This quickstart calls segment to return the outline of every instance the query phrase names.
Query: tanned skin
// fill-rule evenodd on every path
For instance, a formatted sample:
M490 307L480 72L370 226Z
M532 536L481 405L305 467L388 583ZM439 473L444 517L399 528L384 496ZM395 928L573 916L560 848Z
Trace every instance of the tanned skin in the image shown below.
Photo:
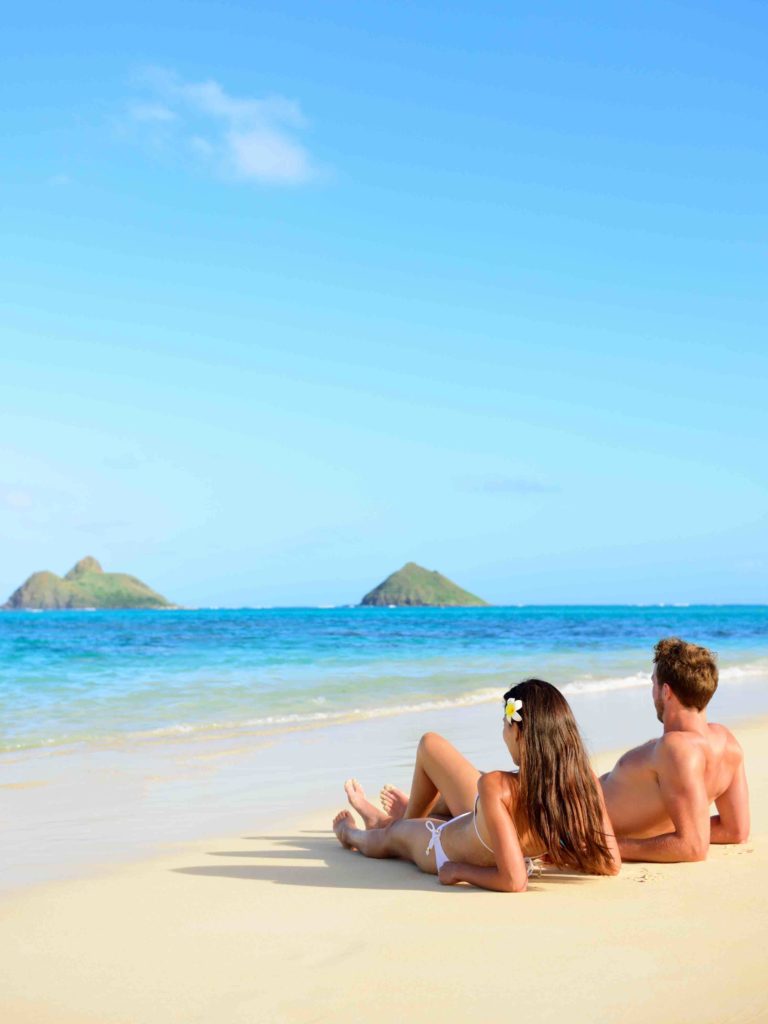
M706 858L710 843L723 844L743 843L748 839L750 827L748 793L742 749L729 730L720 725L707 723L706 711L684 706L667 684L659 684L655 667L652 678L654 706L664 727L663 735L629 751L621 757L613 769L600 778L608 812L615 830L622 859L627 861L682 862L702 861ZM710 807L713 802L718 813L710 817Z
M525 892L528 882L525 857L534 857L546 852L535 835L518 827L517 805L519 784L515 773L502 771L481 773L444 738L434 733L426 733L418 745L410 796L395 790L398 795L387 811L378 810L368 799L357 780L348 780L345 789L349 801L362 817L365 829L357 828L353 816L345 809L336 816L333 826L340 843L373 858L397 857L412 861L424 872L436 874L443 885L465 882L486 889L503 892ZM435 853L426 853L427 837L425 820L435 820L434 810L437 805L446 807L450 815L467 815L450 821L441 836L445 852L450 859L437 871ZM514 761L520 763L519 727L504 718L503 739ZM602 799L602 826L611 856L611 874L618 873L620 866L618 851ZM472 813L479 795L476 822ZM478 837L476 827L484 837L485 847Z

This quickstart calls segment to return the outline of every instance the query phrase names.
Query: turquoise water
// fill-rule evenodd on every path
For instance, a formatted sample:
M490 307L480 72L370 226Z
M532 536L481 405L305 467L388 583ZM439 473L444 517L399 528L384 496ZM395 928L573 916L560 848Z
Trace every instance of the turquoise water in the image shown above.
M372 608L9 613L0 615L0 751L153 737L216 734L226 729L271 730L434 707L476 703L497 696L513 681L529 675L546 677L568 692L601 692L647 685L653 643L662 636L675 635L709 646L719 653L722 681L768 675L768 606L698 607L547 607L452 609L386 609Z

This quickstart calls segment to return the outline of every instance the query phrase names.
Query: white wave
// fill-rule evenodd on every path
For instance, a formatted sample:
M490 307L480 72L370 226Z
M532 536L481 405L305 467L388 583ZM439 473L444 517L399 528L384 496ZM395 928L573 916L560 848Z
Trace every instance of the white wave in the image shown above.
M371 707L358 707L341 710L266 715L246 720L202 723L198 724L181 723L133 734L132 739L157 739L168 736L261 730L309 728L326 724L362 721L430 711L439 711L479 705L500 699L502 690L498 687L473 691L448 698L434 698L408 703ZM650 673L642 672L620 677L595 678L590 676L578 678L559 687L565 696L618 691L650 687ZM720 671L720 679L724 682L734 682L751 677L768 676L768 662L731 666ZM326 699L319 696L311 700L316 705Z
M201 737L234 733L302 729L424 712L470 707L499 700L504 690L515 681L506 672L500 673L496 685L458 694L451 697L434 697L382 706L349 708L341 710L319 710L328 699L319 693L308 700L317 710L300 713L276 713L243 720L215 721L195 723L176 723L152 729L101 737L90 736L38 739L0 746L5 751L83 742L88 744L101 742L152 741L175 737ZM647 670L626 675L600 678L589 675L579 676L558 686L565 696L611 692L650 687L650 674ZM751 678L768 679L768 658L761 658L755 661L723 667L720 671L720 683L736 685Z
M746 663L742 665L731 666L720 670L719 675L720 680L737 680L745 677L768 676L768 660L762 662Z
M564 695L571 695L637 688L650 685L650 675L646 672L623 677L596 679L589 677L575 680L560 687L561 691Z
M356 708L338 711L268 715L258 718L224 722L210 722L198 725L186 724L177 724L133 734L133 738L156 738L169 735L226 731L248 730L276 726L301 727L333 722L356 721L434 710L443 710L477 705L499 699L500 695L498 689L478 691L452 698L424 700L420 702L369 708Z
M366 708L362 707L340 710L268 715L239 721L213 722L198 725L179 724L137 734L133 737L159 738L165 735L278 728L297 728L317 726L324 724L359 721L435 710L435 711L474 706L499 699L506 685L492 689L486 688L447 698L433 698L415 702ZM620 691L651 686L650 675L647 671L619 677L594 678L590 676L578 678L559 687L564 696ZM768 676L768 662L728 667L720 671L720 681L734 681L749 677ZM311 700L316 705L326 700L318 695Z
M646 671L622 677L609 677L597 679L591 676L581 677L559 687L564 695L614 691L651 686L651 679L650 672ZM729 682L751 677L768 677L768 661L731 666L719 670L719 682Z

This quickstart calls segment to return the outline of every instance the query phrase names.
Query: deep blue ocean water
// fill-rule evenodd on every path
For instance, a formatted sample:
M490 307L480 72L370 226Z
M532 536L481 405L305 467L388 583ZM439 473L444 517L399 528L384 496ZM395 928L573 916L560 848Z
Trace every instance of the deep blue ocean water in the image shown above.
M551 680L567 692L606 691L648 684L653 645L661 636L674 635L711 647L719 654L722 680L768 674L768 606L616 607L568 607L405 609L370 608L0 613L0 751L166 736L201 735L228 729L263 730L392 713L410 709L468 704L495 697L513 682L532 674Z

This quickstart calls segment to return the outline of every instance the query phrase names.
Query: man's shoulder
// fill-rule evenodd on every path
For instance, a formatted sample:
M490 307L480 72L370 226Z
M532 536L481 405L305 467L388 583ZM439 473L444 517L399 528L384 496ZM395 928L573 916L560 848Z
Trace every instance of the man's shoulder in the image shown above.
M664 733L657 742L654 753L655 763L660 766L678 767L684 764L690 765L701 762L702 768L707 757L706 747L706 739L700 734L693 731L677 730Z
M723 752L728 760L733 764L737 764L743 760L743 751L739 742L733 733L726 727L718 723L708 723L710 735L714 741Z
M620 757L617 763L617 767L640 767L648 764L653 759L657 743L659 742L658 738L652 738L644 743L628 750Z
M733 733L726 727L718 723L707 723L706 733L702 734L695 731L677 730L664 733L658 742L656 749L658 753L682 755L684 752L697 750L708 751L717 755L724 752L730 756L742 756L741 747Z
M690 749L701 745L706 742L701 733L690 730L683 729L666 732L660 737L657 743L657 751L672 751Z
M711 722L707 724L711 735L715 737L719 737L726 741L729 745L732 745L740 749L740 745L734 734L725 726L719 723Z
M641 754L645 755L650 754L654 751L656 746L659 741L659 737L654 737L627 751L627 754Z

